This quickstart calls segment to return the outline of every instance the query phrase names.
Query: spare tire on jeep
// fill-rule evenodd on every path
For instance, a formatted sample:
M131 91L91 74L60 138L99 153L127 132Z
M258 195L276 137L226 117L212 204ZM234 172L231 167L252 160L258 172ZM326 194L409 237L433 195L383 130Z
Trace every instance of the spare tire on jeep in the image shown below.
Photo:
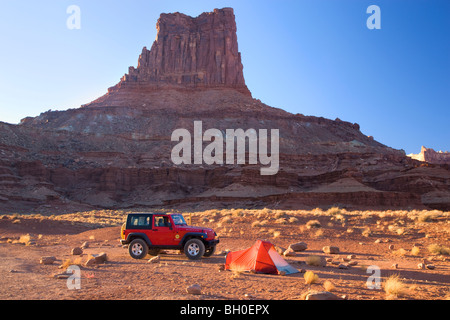
M199 239L194 238L187 241L184 246L184 252L187 257L191 260L196 260L201 259L205 252L205 246L203 242Z

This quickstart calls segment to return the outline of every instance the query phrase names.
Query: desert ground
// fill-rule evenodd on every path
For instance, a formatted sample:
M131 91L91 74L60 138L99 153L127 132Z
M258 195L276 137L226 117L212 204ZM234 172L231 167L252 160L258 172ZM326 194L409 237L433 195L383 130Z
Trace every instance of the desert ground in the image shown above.
M349 211L335 207L326 210L318 209L311 210L231 209L183 212L185 218L195 225L215 228L220 242L214 255L195 262L176 251L163 251L155 263L151 256L135 261L120 244L120 228L128 211L101 210L60 214L41 213L37 214L5 214L0 217L0 300L27 300L31 299L58 300L74 299L87 300L105 299L110 300L136 299L167 300L303 300L309 291L328 291L340 299L357 300L450 300L450 224L449 213L436 210L386 211ZM291 243L305 242L308 249L284 257L299 273L287 275L275 275L223 270L226 252L248 248L258 239L271 241L282 255ZM68 289L66 268L71 265L79 265L81 272L80 289ZM370 266L380 267L381 288L369 289L366 281L372 275ZM99 264L85 263L100 253L106 253L107 261ZM323 246L337 246L340 253L328 254L323 252ZM187 288L195 284L201 287L201 294L188 293ZM41 264L41 257L52 256L56 259L52 264ZM307 283L306 275L312 271L316 276L313 283ZM72 250L83 245L82 254L73 255ZM138 213L149 210L132 210Z

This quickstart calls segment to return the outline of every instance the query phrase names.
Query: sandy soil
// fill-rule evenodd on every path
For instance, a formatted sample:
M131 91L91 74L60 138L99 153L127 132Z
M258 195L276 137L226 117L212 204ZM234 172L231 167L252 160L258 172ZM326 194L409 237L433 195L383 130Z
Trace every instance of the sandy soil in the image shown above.
M270 211L264 216L251 213L223 213L193 214L193 224L214 227L220 237L220 243L214 256L196 261L191 261L174 250L160 255L160 263L149 263L150 256L142 260L134 260L120 244L118 226L91 229L88 224L77 224L45 218L3 216L0 220L0 299L132 299L191 300L262 299L291 300L300 299L309 288L304 279L304 271L311 270L319 276L319 282L310 286L312 290L323 291L325 281L331 281L335 287L332 292L338 296L353 300L415 299L432 300L449 298L450 276L450 263L448 253L433 255L426 248L431 244L450 245L448 216L441 216L430 222L415 222L403 216L365 216L344 214L345 223L330 215L296 214L292 222L288 222L295 214L276 219ZM219 267L225 263L224 250L236 251L249 247L258 239L267 240L280 247L286 248L292 243L302 241L308 243L308 249L294 256L285 258L291 265L303 272L285 276L221 271ZM366 283L368 277L367 266L375 265L380 268L383 283L390 275L397 274L405 286L404 292L397 296L388 296L383 289L368 289ZM54 276L66 272L60 265L70 258L73 263L81 263L81 290L69 290L65 279L59 279ZM304 262L310 255L319 255L338 260L353 254L357 265L342 270L330 262L324 267L310 266ZM106 263L88 267L83 265L90 255L106 252L109 259ZM71 250L86 241L90 244L80 257L72 255ZM340 247L340 253L331 255L322 252L322 246L331 245ZM192 284L201 285L202 295L187 294L186 288ZM51 265L39 264L41 256L55 256L57 260ZM308 229L305 224L312 219L320 221L321 227ZM435 269L420 269L416 266L424 260L434 265ZM19 237L30 233L31 242L27 244L19 243ZM414 245L420 249L417 255L412 255L411 250ZM262 226L251 226L256 221L265 221ZM402 253L398 249L407 250Z

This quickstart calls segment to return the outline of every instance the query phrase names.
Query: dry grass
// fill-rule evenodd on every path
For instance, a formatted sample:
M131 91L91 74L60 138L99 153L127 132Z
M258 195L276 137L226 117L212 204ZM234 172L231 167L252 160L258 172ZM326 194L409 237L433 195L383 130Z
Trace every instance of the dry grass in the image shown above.
M327 280L323 283L323 285L324 289L329 292L331 292L335 290L335 286L331 281Z
M407 253L407 251L405 249L401 248L392 252L395 256L399 256L401 257L406 255Z
M420 253L420 248L416 246L414 246L411 250L411 255L416 256L418 256Z
M26 246L30 245L33 241L33 240L30 234L25 234L27 235L21 235L18 241L18 242L26 245Z
M322 238L324 235L324 231L320 229L316 231L313 236L315 237L313 238Z
M305 262L307 265L314 266L322 266L323 262L323 258L320 256L315 255L311 255L307 257L306 256Z
M71 258L67 259L61 264L60 268L64 269L65 271L69 266L74 265L81 266L82 264L82 259L81 257L77 257L75 258Z
M317 220L311 220L306 223L306 228L308 229L315 228L319 228L321 227L321 223Z
M306 271L304 275L304 279L306 284L309 285L316 283L318 283L319 279L318 275L311 271Z
M432 244L427 247L427 248L430 253L436 255L450 255L450 248L448 247L436 244Z
M437 219L443 215L443 212L438 210L434 210L432 211L428 211L422 212L418 215L417 220L419 222L433 222Z
M400 280L398 275L392 275L385 281L384 286L384 290L388 299L407 296L406 295L408 290L407 291L407 286Z

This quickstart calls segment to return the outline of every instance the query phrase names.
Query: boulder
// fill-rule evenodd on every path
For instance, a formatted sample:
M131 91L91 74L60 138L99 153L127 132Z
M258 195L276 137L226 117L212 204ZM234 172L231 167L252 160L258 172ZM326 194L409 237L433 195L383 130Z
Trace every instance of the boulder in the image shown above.
M324 246L322 249L323 252L327 254L338 254L340 251L338 247L334 246Z
M307 244L304 242L297 242L299 243L290 244L289 248L291 248L294 252L298 252L305 251L307 248Z
M40 264L49 265L53 264L56 260L57 259L53 256L44 256L40 258Z
M187 293L195 295L200 295L201 293L201 286L197 284L193 284L195 285L188 286L186 289Z
M83 252L82 248L78 247L76 247L72 249L71 252L72 255L81 255Z
M340 297L330 292L326 291L321 291L319 292L313 291L306 294L305 300L343 300Z
M293 249L289 247L289 248L284 251L283 254L285 257L290 256L296 256L296 254Z
M160 256L156 256L151 258L148 260L148 263L159 263L160 261Z

